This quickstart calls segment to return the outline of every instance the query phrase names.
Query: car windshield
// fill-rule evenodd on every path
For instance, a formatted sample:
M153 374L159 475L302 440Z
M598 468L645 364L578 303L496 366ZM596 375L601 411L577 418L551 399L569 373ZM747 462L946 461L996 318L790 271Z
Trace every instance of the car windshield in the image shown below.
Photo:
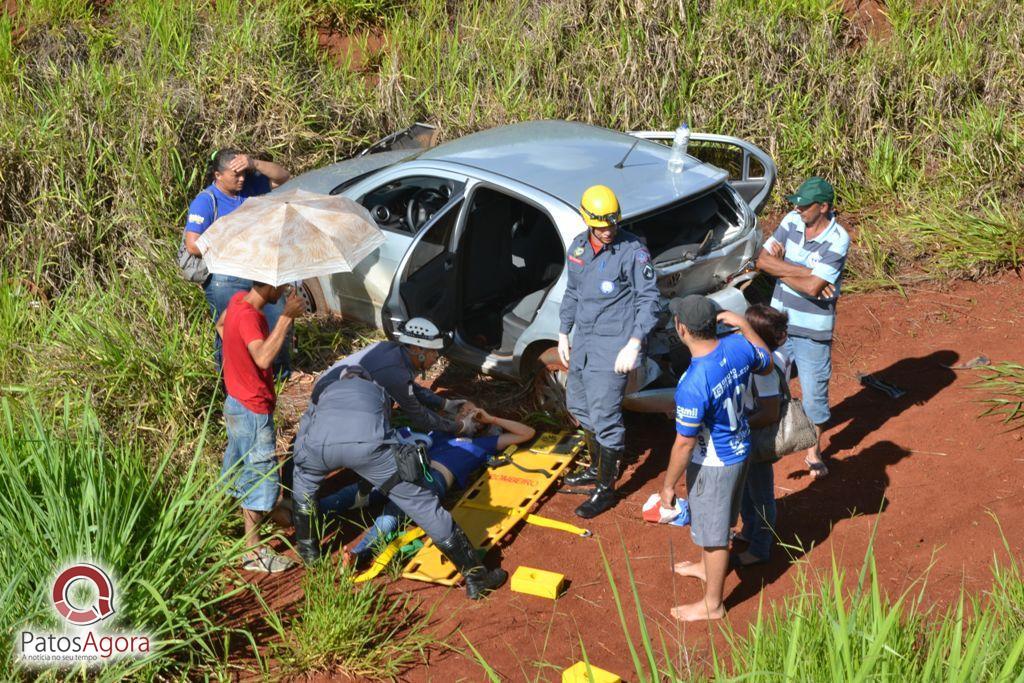
M406 163L416 159L424 150L417 150L417 151L403 158L396 162L379 167L347 179L337 186L332 189L329 194L336 195L341 193L368 177L402 163Z

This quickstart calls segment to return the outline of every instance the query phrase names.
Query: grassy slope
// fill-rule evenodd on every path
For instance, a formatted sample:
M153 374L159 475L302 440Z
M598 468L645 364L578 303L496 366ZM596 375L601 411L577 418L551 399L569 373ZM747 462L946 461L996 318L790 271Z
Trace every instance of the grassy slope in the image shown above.
M2 272L38 283L64 313L0 340L0 384L29 384L58 395L70 387L97 389L93 401L115 428L140 424L163 432L195 428L188 407L209 398L207 347L200 292L176 280L172 257L187 201L199 188L208 151L225 143L269 153L296 171L321 165L415 119L436 120L446 137L529 117L564 117L619 128L666 128L685 118L696 128L746 136L768 149L780 164L782 188L813 172L835 179L845 209L856 213L860 236L850 263L856 286L892 285L911 263L930 274L974 274L1019 263L1024 141L1024 19L1009 0L933 4L889 3L893 38L851 49L852 30L835 4L820 0L620 3L603 1L554 3L409 1L399 4L332 0L205 4L132 0L101 9L86 0L33 0L0 21L0 214L4 238ZM331 18L345 26L349 16L382 20L390 45L375 61L380 83L329 63L317 53L311 21Z
M84 0L29 0L16 17L0 16L0 392L17 400L32 394L44 409L58 405L86 416L95 409L104 432L118 442L145 440L128 448L141 459L196 439L205 409L215 398L206 315L199 291L177 279L172 259L188 200L202 186L201 169L211 149L228 144L267 153L300 171L346 156L361 145L416 119L438 122L445 137L527 118L561 117L619 128L670 128L684 118L696 129L746 136L772 152L787 188L812 171L833 178L860 228L851 266L857 286L891 285L905 279L908 265L927 275L972 275L1020 263L1024 130L1024 20L1012 0L943 3L889 2L892 38L851 49L852 31L835 3L812 0L695 2L666 0L626 3L599 0L552 3L337 0L192 3L131 0L102 8ZM390 47L374 61L377 80L328 64L316 51L312 21L352 19L382 22ZM5 437L21 433L8 424Z

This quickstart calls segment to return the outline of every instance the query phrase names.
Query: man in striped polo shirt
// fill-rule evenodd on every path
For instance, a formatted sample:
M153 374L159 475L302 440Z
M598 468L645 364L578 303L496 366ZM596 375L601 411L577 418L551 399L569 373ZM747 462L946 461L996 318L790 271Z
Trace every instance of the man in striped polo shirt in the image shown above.
M786 197L796 208L784 217L770 238L766 241L757 263L758 269L777 278L771 306L789 315L787 350L796 364L803 396L802 402L805 412L817 427L818 443L808 451L805 460L814 478L824 477L829 472L820 456L820 439L823 426L830 417L828 386L831 375L831 346L836 310L850 237L834 216L834 188L821 177L812 177L803 182L796 193Z

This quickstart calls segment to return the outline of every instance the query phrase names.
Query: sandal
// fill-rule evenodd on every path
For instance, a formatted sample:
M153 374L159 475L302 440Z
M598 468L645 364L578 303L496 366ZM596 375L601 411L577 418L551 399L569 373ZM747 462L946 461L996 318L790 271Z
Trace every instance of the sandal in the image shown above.
M822 461L813 461L805 457L804 461L810 471L810 474L813 479L821 479L828 475L829 471L827 465Z
M278 573L286 571L295 565L294 561L265 547L261 547L253 554L244 559L241 568L246 571L260 572L265 573Z

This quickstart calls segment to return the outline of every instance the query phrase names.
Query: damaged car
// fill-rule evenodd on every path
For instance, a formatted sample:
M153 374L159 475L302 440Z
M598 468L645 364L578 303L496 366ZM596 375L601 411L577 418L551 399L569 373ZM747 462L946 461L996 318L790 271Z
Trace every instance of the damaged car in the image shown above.
M693 133L682 172L668 170L672 132L620 132L566 121L534 121L493 128L433 147L432 128L421 124L388 137L352 159L299 175L282 188L345 195L366 207L388 239L354 271L306 281L304 291L311 310L337 313L392 331L410 317L425 316L455 333L449 358L490 374L532 381L540 403L553 409L563 406L566 371L556 356L559 310L566 283L566 246L586 228L576 207L585 188L597 184L609 185L621 199L622 227L644 239L651 254L663 303L672 297L694 293L707 294L725 308L741 311L747 307L741 287L753 277L750 265L763 242L756 215L768 198L775 181L775 164L765 152L747 141L725 136ZM630 374L625 408L659 413L671 407L672 387L690 359L669 324L667 309L657 330L648 338L645 362Z

